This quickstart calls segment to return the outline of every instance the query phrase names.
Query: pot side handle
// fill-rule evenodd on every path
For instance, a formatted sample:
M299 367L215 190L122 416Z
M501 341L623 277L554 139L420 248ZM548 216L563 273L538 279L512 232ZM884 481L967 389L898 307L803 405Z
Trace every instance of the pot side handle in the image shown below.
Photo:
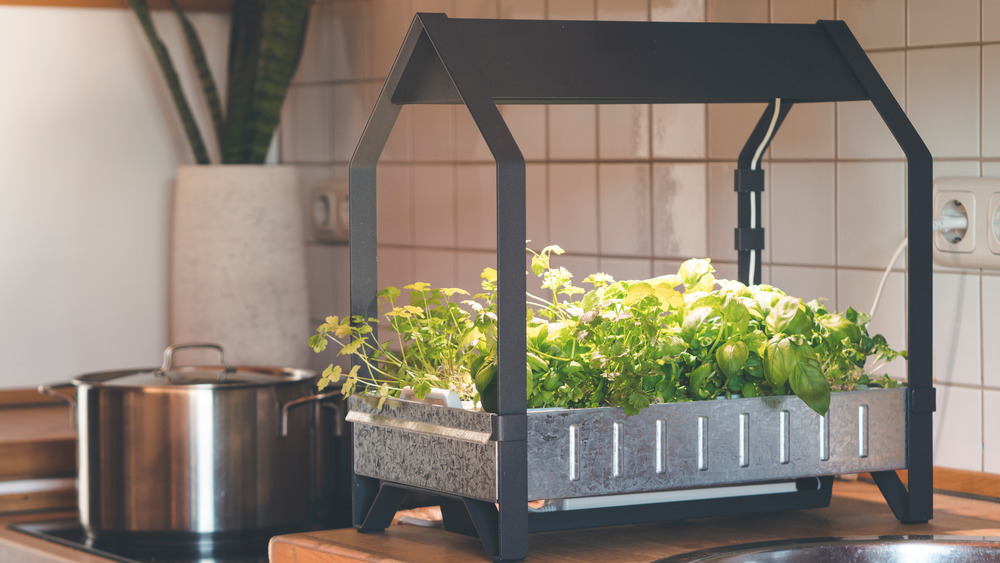
M42 384L38 386L37 391L42 394L67 402L70 406L71 420L75 429L77 425L76 415L77 403L75 393L72 395L60 392L59 389L73 388L75 391L75 385L69 382L60 383Z
M316 394L298 398L290 401L281 406L281 415L280 434L282 438L288 435L288 421L289 411L293 408L307 403L319 401L341 396L340 390L329 392Z

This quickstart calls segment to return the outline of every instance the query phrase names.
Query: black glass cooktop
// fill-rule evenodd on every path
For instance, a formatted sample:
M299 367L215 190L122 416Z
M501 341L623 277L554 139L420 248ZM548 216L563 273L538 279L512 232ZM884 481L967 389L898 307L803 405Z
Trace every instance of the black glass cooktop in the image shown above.
M23 523L10 523L7 528L123 563L268 563L267 547L269 537L209 545L134 543L122 543L89 539L77 519L65 519Z

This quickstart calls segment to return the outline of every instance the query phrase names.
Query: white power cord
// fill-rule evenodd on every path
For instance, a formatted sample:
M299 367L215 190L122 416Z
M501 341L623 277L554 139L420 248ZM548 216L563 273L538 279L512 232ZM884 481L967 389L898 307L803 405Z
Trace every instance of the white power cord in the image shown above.
M873 303L870 310L870 316L874 318L885 283L893 267L903 250L908 245L908 237L905 237L894 253L889 263L884 272L877 289ZM958 230L968 228L968 219L964 216L943 216L936 219L932 222L932 231L949 230Z
M776 98L774 112L768 128L762 141L756 150L751 162L750 169L755 171L758 167L759 160L765 147L771 139L777 122L780 109L780 98ZM757 229L757 223L756 194L752 193L750 199L750 229ZM754 281L756 277L756 250L751 248L750 253L749 276L748 285L754 285Z
M870 317L873 318L877 309L884 286L893 266L908 243L908 237L905 237L894 253L889 263L884 272L876 292L873 303L870 310Z

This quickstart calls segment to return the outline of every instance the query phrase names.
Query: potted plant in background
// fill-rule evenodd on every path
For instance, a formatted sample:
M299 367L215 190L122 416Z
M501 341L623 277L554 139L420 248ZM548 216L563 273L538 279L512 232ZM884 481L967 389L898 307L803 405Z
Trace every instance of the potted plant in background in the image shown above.
M233 0L224 107L197 32L175 0L170 1L180 22L212 120L222 164L211 164L208 151L168 51L154 27L147 0L128 0L150 43L170 91L197 164L180 167L176 178L171 238L169 335L172 341L207 341L220 343L242 364L297 366L307 361L301 343L309 331L305 256L296 171L290 166L264 165L288 87L301 58L312 0Z

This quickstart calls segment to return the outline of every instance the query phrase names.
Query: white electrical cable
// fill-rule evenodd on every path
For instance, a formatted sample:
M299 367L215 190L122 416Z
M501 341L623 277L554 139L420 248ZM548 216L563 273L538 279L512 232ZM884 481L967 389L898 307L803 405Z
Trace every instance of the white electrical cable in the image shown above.
M750 165L750 170L756 170L762 153L772 136L777 122L780 109L780 98L776 98L774 111L768 128L762 141L755 152ZM757 229L757 222L756 194L751 194L750 201L750 229ZM749 277L748 281L750 285L754 285L754 281L756 277L756 250L751 248L750 253Z
M877 309L884 286L892 268L898 259L903 250L908 245L908 237L905 237L894 253L889 263L884 272L877 289L873 303L870 310L870 317L873 318Z
M898 259L903 250L908 245L908 237L905 237L894 253L884 272L877 289L870 311L870 315L873 319L877 309L884 286L892 268ZM964 216L940 216L932 222L932 231L968 229L968 218Z

